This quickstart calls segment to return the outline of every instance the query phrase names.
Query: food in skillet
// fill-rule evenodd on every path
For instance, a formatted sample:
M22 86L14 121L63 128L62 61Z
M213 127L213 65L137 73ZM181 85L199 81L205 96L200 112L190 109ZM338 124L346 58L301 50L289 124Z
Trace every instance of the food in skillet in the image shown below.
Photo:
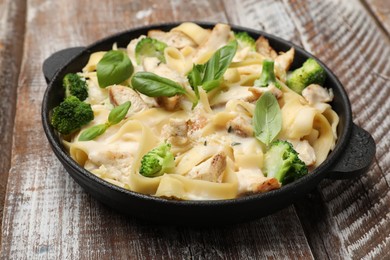
M66 75L63 81L66 97L62 103L52 111L51 123L60 134L73 159L86 169L104 180L129 190L160 197L188 200L204 200L227 199L277 189L304 176L323 162L334 147L337 137L338 116L332 109L329 103L333 98L332 90L324 88L325 70L311 57L298 69L290 71L294 56L294 48L278 54L264 37L254 39L245 32L233 32L228 25L218 24L212 29L205 29L193 23L184 23L169 31L150 30L147 35L131 40L126 49L119 49L114 45L112 50L92 53L88 62L81 72Z

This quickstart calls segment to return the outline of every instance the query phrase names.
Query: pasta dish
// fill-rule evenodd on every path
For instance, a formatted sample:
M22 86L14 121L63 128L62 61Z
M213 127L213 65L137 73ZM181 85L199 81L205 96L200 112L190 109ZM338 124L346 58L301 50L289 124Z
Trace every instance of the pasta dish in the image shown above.
M308 59L299 69L289 71L295 56L294 47L285 52L277 52L263 36L256 39L247 33L233 31L229 25L217 24L211 29L206 29L194 23L183 23L169 31L151 30L147 34L131 40L126 48L119 48L114 43L112 50L92 53L88 62L81 71L64 77L64 86L66 91L64 102L52 111L52 125L60 132L64 143L73 159L87 170L110 183L135 192L164 198L184 200L209 200L230 199L277 189L308 174L325 160L334 147L337 139L338 116L329 104L333 98L333 90L324 88L325 70L313 59ZM72 113L61 111L64 107L74 109Z

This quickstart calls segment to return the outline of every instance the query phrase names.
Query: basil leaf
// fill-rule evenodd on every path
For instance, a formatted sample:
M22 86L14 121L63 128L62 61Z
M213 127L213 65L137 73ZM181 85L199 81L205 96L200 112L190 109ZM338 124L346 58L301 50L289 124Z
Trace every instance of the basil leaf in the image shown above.
M217 70L218 72L219 66L220 52L218 49L211 58L205 63L204 68L204 73L203 77L202 82L203 83L217 79L216 74Z
M108 123L111 125L117 124L124 119L131 105L131 102L129 101L126 102L112 109L108 117Z
M237 41L233 41L217 50L209 60L205 64L201 65L194 65L192 70L189 73L187 77L192 88L202 85L203 88L208 92L216 88L220 85L223 76L226 71L230 65L235 54L237 50Z
M78 141L87 141L92 140L98 136L102 135L106 130L108 127L108 125L106 124L100 124L91 127L83 131L79 137Z
M222 80L221 79L218 79L214 80L206 81L202 86L203 89L207 92L208 92L216 88L220 85Z
M104 88L111 85L121 83L127 79L131 76L134 70L133 66L129 58L125 52L118 50L109 50L98 63L96 68L98 81L100 87Z
M193 88L195 91L195 87L200 86L202 83L202 79L204 68L204 66L200 64L196 65L194 64L192 69L187 76L188 80L190 84Z
M150 97L156 97L165 96L170 97L179 94L185 94L186 92L184 88L179 84L167 78L161 77L153 73L147 72L138 72L133 76L131 81L132 87L141 93Z
M268 146L279 133L282 127L282 117L280 108L277 100L273 94L267 91L257 100L255 107L254 115L252 121L256 138Z
M214 75L213 79L219 79L223 77L223 75L226 71L232 61L237 49L237 41L233 41L221 48L215 53L209 62L214 65L212 69L212 66L207 66L205 74L208 74L207 69L209 68L213 70ZM215 59L215 61L212 60Z

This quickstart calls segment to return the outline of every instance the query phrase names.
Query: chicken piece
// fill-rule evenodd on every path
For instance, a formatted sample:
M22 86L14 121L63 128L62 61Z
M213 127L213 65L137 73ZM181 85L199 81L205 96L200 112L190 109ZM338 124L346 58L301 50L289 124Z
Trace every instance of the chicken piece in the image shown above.
M275 58L275 63L286 72L288 71L293 61L295 54L295 50L296 49L292 48L290 50L284 53L282 53Z
M145 71L154 73L161 77L167 78L180 84L183 84L188 81L186 77L175 70L171 69L167 64L163 63L160 61L155 57L145 57L143 60L143 66Z
M148 109L148 105L144 102L138 93L132 89L131 88L120 85L113 85L109 87L109 92L110 102L115 106L117 106L129 101L131 102L131 107L128 112L126 116L128 117L134 114L144 110Z
M332 101L334 96L332 89L327 90L327 89L317 84L312 84L304 88L302 92L302 96L307 100L310 105L313 105L317 103L323 103Z
M159 107L159 105L156 100L156 98L152 97L150 97L141 93L138 93L142 99L146 104L149 108L155 107Z
M199 109L198 109L194 112L194 116L190 118L187 122L188 128L190 133L198 130L203 128L207 125L208 121L208 119L204 114L204 112L197 112L201 110Z
M179 83L181 82L185 82L185 79L176 71L168 67L165 63L161 63L157 58L153 57L145 57L143 60L143 66L146 72L152 72L158 75L172 80ZM169 111L172 111L176 109L180 103L180 95L169 97L157 97L155 100L159 106L164 108Z
M251 92L252 92L252 96L246 99L246 101L251 102L253 102L257 100L261 95L267 91L269 91L278 99L279 99L283 96L283 92L272 84L268 85L270 86L264 87L251 87L247 89Z
M131 164L133 160L133 156L132 156L130 151L126 150L126 146L114 145L109 150L101 149L97 148L90 152L88 156L88 160L86 162L84 167L88 170L91 171L95 170L99 168L105 168L106 170L102 172L110 172L111 178L118 180L122 178L130 172Z
M142 61L142 63L143 67L146 72L151 72L155 70L159 65L161 62L158 58L154 57L144 57Z
M172 46L178 49L181 49L187 46L196 47L197 45L193 40L186 35L180 31L174 31L166 32L159 30L151 30L148 32L148 36L152 38L156 39L165 43L169 46Z
M180 96L178 95L174 95L176 96L168 97L163 96L161 97L157 97L156 100L159 106L164 108L169 111L173 111L177 109L180 103Z
M269 44L269 42L265 37L261 36L256 41L256 51L266 58L269 59L273 60L277 57L277 53L276 52Z
M164 138L168 140L169 143L176 146L181 146L185 145L189 142L188 133L188 125L186 121L186 120L181 119L171 118L168 124L164 125L162 129L162 133L161 133Z
M243 195L250 193L256 193L265 192L276 189L280 188L281 184L279 182L276 178L268 178L263 175L260 169L252 168L254 169L248 168L248 169L244 168L239 170L236 174L238 182L238 194Z
M253 136L253 129L250 118L246 118L243 116L239 115L232 120L228 122L228 132L232 132L242 137L248 137Z
M314 165L316 161L316 155L314 150L307 140L291 140L290 142L293 146L295 150L298 154L299 159L300 159L308 166Z
M187 174L188 177L192 179L203 180L213 182L222 182L223 174L226 168L226 157L225 153L221 152L212 157L196 166L190 170Z
M244 100L245 101L252 98L253 94L250 92L248 87L245 87L237 85L238 86L233 86L228 88L226 91L222 91L215 96L215 97L211 99L210 104L212 106L217 106L224 105L230 100L234 97L234 99L240 100Z
M230 31L231 29L229 25L223 24L217 24L213 29L211 32L210 36L207 41L198 48L196 53L193 59L194 63L203 63L206 61L202 60L205 57L203 56L209 53L213 53L218 49L223 46L227 44L230 37Z

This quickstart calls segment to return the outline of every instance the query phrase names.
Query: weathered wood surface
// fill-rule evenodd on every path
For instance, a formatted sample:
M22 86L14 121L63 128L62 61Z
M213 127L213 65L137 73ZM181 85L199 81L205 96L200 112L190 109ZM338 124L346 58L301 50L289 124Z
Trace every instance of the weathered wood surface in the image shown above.
M22 57L25 13L25 5L20 1L2 1L0 4L0 142L1 146L0 153L0 220L2 219L4 202L5 197L8 174L11 164L12 138L16 99L16 89L20 67Z
M34 259L38 258L57 259L173 259L177 258L216 259L294 258L305 259L373 258L385 259L390 257L390 188L389 119L390 103L387 99L390 94L390 41L381 28L381 21L372 16L360 1L273 1L269 0L181 1L101 1L97 6L96 1L67 1L27 1L26 28L18 27L19 43L24 34L24 48L13 45L14 51L23 49L23 57L8 58L0 55L0 70L4 71L3 63L12 60L17 66L11 73L4 99L12 109L17 87L16 111L13 141L6 141L4 145L13 146L4 150L9 159L4 159L4 173L10 168L4 211L1 258L6 259ZM355 122L371 132L377 144L376 159L369 172L357 179L342 181L325 181L313 192L291 207L254 222L223 228L202 229L153 225L119 215L97 202L84 192L66 173L51 151L41 128L40 119L40 103L46 86L41 71L42 61L54 52L68 47L86 45L100 38L129 28L146 24L185 20L197 20L227 22L267 31L302 46L317 56L333 70L344 85L350 97ZM7 1L0 4L1 10L25 10L24 1ZM9 124L2 133L10 133L13 124L6 120L13 117L12 111L2 122ZM0 25L1 29L8 26L3 13ZM0 40L13 38L2 30ZM17 26L22 16L10 21ZM4 12L11 17L12 11Z
M371 11L378 21L379 26L383 28L387 33L390 37L390 2L387 0L364 0L363 3L367 5L367 9Z

